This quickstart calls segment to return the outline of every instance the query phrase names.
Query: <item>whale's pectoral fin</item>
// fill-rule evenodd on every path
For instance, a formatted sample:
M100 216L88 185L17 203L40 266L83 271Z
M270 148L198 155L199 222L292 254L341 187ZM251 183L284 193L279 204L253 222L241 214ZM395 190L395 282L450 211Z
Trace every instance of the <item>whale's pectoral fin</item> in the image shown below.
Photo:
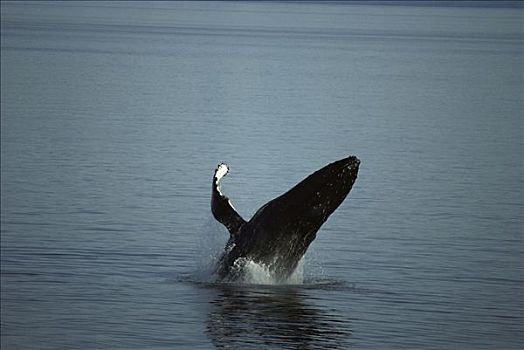
M211 207L214 217L227 228L231 235L235 235L238 234L240 227L247 222L236 212L228 197L223 194L220 190L220 180L228 173L229 169L227 165L222 162L215 171L212 187L212 194Z

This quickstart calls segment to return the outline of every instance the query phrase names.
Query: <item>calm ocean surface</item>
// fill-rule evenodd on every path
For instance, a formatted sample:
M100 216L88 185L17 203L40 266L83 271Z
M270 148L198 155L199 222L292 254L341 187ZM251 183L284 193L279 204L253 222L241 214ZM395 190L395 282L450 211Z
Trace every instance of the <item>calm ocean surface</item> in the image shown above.
M465 8L354 5L335 3L11 3L1 2L1 349L153 349L157 348L422 349L521 349L524 343L523 162L523 9L513 8ZM242 215L248 219L262 204L285 191L315 169L352 153L362 160L358 181L350 195L322 228L303 263L304 282L293 285L215 284L209 277L209 266L228 240L226 230L212 219L209 203L213 169L224 160L232 169L222 186Z

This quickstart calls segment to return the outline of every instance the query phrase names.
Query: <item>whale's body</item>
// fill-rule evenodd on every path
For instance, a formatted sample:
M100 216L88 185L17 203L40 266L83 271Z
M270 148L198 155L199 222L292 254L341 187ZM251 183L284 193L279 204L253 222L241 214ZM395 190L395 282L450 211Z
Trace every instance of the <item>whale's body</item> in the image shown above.
M229 169L224 163L217 167L213 180L211 206L214 217L230 231L230 239L216 269L221 280L234 280L240 278L242 273L240 263L243 258L265 265L277 280L283 280L293 273L298 263L315 237L318 230L327 219L344 200L350 191L357 177L360 161L354 155L334 162L311 174L287 192L263 205L249 221L244 220L236 211L229 200L220 190L220 181L227 173Z

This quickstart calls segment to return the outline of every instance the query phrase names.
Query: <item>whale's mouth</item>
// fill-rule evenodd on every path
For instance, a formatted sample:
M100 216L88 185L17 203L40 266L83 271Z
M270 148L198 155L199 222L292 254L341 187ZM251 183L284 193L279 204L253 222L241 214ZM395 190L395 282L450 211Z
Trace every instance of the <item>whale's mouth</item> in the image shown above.
M310 181L312 188L315 188L317 200L313 200L313 202L318 201L328 203L341 201L345 198L355 181L359 170L360 160L354 156L350 156L348 157L333 163L327 166L313 174L309 177L314 181ZM337 204L332 210L336 209Z
M352 157L348 157L348 167L349 167L353 169L358 168L360 164L360 160L356 157L354 156L350 156Z
M356 157L354 156L350 156L342 160L342 167L344 167L350 170L358 170L360 164L360 160Z

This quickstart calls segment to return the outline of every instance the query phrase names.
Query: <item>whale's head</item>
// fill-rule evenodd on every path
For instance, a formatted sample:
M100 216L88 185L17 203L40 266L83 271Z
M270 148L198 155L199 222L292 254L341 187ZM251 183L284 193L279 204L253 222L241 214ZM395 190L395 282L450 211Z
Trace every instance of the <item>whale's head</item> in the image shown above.
M300 228L299 231L303 232L308 231L299 227L308 226L319 228L322 223L334 212L347 196L356 180L361 160L354 156L350 156L334 162L313 173L282 195L269 202L258 210L251 221L263 221L281 227L283 221L290 226Z
M356 180L360 164L360 160L353 155L330 164L312 174L289 191L294 196L302 198L297 204L297 208L302 212L302 217L308 217L313 221L320 220L322 224L338 207L344 200L350 191Z
M292 272L310 244L315 238L317 232L330 215L337 209L347 196L356 180L361 160L354 156L350 156L327 165L310 175L284 194L267 203L259 209L244 228L237 242L240 247L245 245L250 252L250 256L271 266L276 273L285 276Z
M357 157L351 156L330 164L312 174L297 185L305 196L304 201L305 206L310 207L310 211L316 212L320 211L322 216L329 216L344 200L353 186L357 177L360 161Z

